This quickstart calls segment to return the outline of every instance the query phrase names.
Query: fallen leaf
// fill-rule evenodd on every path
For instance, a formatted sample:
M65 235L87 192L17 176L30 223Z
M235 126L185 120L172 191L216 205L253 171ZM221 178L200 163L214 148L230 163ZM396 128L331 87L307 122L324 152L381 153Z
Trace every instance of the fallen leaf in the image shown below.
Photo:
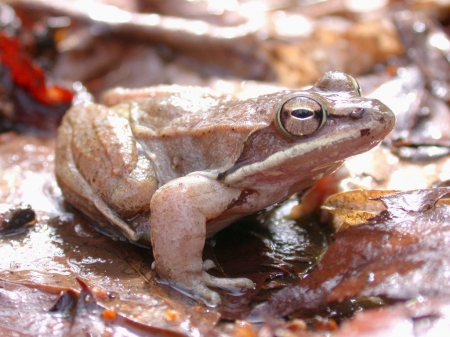
M389 307L373 310L369 310L357 313L353 318L343 323L338 332L332 336L339 337L383 337L391 335L393 333L397 336L407 337L428 336L446 336L450 327L450 306L447 299L432 298L430 299L419 299Z
M380 197L387 209L363 224L337 233L334 242L314 270L306 277L300 280L297 285L283 289L266 302L254 310L253 315L265 316L269 315L284 316L300 310L317 310L322 306L346 301L356 298L378 297L394 301L405 301L419 297L433 297L450 298L450 274L447 269L450 262L450 207L446 205L435 205L439 199L450 193L450 188L435 188L390 194Z
M338 193L333 195L326 200L322 206L322 209L324 209L339 217L344 223L340 226L337 231L345 229L351 226L363 223L377 214L386 209L383 204L379 199L379 197L387 194L391 194L397 191L381 190L354 190Z

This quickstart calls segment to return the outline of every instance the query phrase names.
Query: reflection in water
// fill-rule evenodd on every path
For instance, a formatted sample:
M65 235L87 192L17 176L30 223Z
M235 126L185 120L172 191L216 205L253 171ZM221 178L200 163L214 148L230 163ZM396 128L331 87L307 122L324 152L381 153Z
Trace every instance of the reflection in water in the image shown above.
M316 263L328 246L327 234L318 226L318 222L312 222L300 223L290 218L290 210L298 203L297 200L292 200L285 203L279 207L274 209L268 218L264 219L264 225L269 231L272 251L271 255L283 261L304 266L305 262L308 267Z
M62 247L62 239L56 232L54 228L50 227L43 221L28 232L10 237L5 237L0 239L0 255L2 258L0 261L0 275L15 274L20 273L20 278L31 282L40 283L50 275L57 274L67 276L71 273L64 263L64 251Z

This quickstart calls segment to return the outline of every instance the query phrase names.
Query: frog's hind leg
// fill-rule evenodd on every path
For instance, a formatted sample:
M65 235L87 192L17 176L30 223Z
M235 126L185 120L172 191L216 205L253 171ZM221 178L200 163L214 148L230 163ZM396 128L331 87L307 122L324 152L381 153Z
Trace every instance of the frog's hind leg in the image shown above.
M101 227L104 232L108 233L108 227L112 224L120 229L122 235L133 241L137 241L139 239L131 228L106 205L106 203L94 192L92 188L80 174L77 169L72 160L71 146L66 145L64 141L59 141L55 157L56 175L59 185L63 192L66 201L75 208L80 210L90 218L96 220L97 224Z
M127 224L123 219L148 211L151 196L157 186L157 181L155 177L149 160L138 151L137 145L132 136L127 120L117 115L113 110L94 104L83 104L71 108L66 114L59 129L55 159L55 169L58 182L68 203L80 210L94 220L107 232L111 223L115 231L134 241L139 240L139 236Z
M65 200L71 205L85 214L99 225L99 230L109 235L116 236L117 231L110 232L110 224L119 229L121 235L132 241L137 241L141 238L113 211L108 206L92 189L78 172L73 172L70 177L58 178L58 183L64 192Z

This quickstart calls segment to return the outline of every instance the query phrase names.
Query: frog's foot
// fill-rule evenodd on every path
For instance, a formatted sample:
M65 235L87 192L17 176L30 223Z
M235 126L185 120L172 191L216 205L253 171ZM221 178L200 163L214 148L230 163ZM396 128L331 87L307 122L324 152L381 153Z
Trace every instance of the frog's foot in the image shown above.
M209 275L206 271L215 267L214 261L209 260L205 260L203 264L203 269L202 273L189 282L190 286L180 283L172 283L172 285L181 292L192 298L193 298L202 302L209 306L214 307L221 303L221 298L219 294L208 287L227 288L243 288L250 289L254 288L254 284L249 278L220 278ZM156 265L154 261L151 269L155 269Z
M187 294L189 297L193 297L193 298L202 302L209 306L214 307L220 304L221 303L221 299L220 295L216 292L210 289L203 283L198 283L198 284L194 286L187 289Z
M195 299L201 301L207 305L214 307L221 303L221 299L218 293L208 288L204 277L200 277L199 281L190 286L182 285L178 285L172 284L176 289L190 297ZM204 270L210 269L215 267L214 263L210 260L206 260L204 266ZM156 261L154 261L151 266L154 271L156 267ZM209 276L206 272L202 272Z
M187 289L190 296L202 301L206 304L210 306L216 306L221 303L221 299L218 293L208 288L208 287L229 288L245 288L250 289L254 288L254 283L250 279L246 278L223 278L215 277L210 275L205 271L215 267L214 261L209 260L205 260L203 263L203 269L201 278L195 285L191 286Z
M215 267L214 262L210 260L205 260L203 264L203 271L202 276L203 280L207 286L222 288L243 288L250 289L254 288L254 283L250 279L246 278L221 278L212 276L207 273L206 270L210 269Z

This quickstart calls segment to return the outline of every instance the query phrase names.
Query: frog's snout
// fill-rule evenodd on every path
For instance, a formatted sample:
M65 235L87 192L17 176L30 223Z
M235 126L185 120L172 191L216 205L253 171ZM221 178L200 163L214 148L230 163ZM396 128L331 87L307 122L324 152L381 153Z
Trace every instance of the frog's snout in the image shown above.
M364 138L367 137L372 138L374 137L381 140L389 134L394 127L395 123L395 116L391 109L379 100L368 98L361 98L346 108L346 115L351 121L355 128L359 128L360 136Z
M389 133L393 128L395 124L395 115L389 107L380 101L378 100L373 100L374 119L378 122L384 125L385 127L388 131L387 133Z

